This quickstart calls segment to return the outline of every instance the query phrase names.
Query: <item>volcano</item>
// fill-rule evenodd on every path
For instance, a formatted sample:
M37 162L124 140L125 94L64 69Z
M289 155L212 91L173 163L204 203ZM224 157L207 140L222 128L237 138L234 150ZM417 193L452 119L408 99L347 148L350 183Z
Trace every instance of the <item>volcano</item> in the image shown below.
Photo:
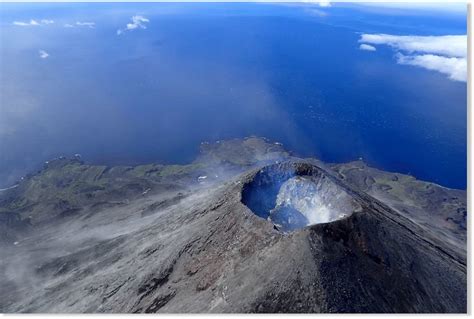
M342 164L328 164L315 159L302 159L292 155L280 145L261 138L253 137L202 145L201 154L189 165L151 165L111 167L87 165L78 158L50 160L41 171L28 176L15 187L0 192L0 281L0 311L8 313L155 313L251 313L255 312L318 313L465 313L467 309L466 248L466 191L449 189L405 175L377 170L360 161Z

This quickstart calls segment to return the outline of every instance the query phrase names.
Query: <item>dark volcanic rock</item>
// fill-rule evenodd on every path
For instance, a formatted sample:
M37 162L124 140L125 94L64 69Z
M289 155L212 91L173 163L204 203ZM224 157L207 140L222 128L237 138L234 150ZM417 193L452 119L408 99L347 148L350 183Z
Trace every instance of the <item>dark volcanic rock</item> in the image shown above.
M14 189L0 193L0 226L10 230L0 247L0 312L21 312L194 312L466 312L465 197L465 192L446 189L430 183L420 182L404 175L378 171L352 163L329 166L315 160L303 160L292 157L278 145L256 138L207 145L197 161L190 165L180 166L146 165L135 167L104 167L87 165L78 161L57 163L30 177ZM330 222L317 223L301 228L303 219L299 214L298 226L290 232L278 231L268 216L283 213L287 197L297 195L302 199L288 198L291 207L307 219L312 208L308 203L320 203L324 208L344 209L345 216ZM441 225L429 220L431 203L444 203L432 211L437 220L446 220ZM267 199L259 202L259 195L269 195ZM286 200L277 205L278 196ZM304 180L290 180L297 175Z

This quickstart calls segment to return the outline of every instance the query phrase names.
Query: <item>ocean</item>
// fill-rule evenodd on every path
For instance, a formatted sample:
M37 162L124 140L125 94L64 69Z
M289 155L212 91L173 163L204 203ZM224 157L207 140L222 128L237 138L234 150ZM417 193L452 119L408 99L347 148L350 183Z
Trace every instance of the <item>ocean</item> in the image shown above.
M419 67L397 63L395 49L381 45L372 52L359 49L361 34L422 35L466 35L466 13L410 12L334 3L330 8L308 5L272 4L166 4L152 3L130 4L1 4L0 30L0 186L11 186L23 175L40 167L44 161L62 155L70 156L79 153L86 162L95 164L186 163L194 160L201 142L258 135L283 143L286 148L301 156L318 158L327 162L346 162L361 158L370 165L385 170L404 173L448 187L465 189L467 181L467 88L465 82L449 79L445 74ZM13 23L33 19L55 21L37 26L20 26ZM127 29L134 15L143 17L142 27ZM39 50L47 52L48 56L41 58Z

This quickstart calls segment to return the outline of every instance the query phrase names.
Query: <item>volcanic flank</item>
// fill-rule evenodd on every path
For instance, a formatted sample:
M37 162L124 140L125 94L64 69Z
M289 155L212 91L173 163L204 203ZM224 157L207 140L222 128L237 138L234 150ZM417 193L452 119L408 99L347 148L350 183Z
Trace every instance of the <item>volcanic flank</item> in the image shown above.
M5 312L294 312L466 312L466 191L449 189L402 174L379 171L360 162L332 165L313 159L303 159L292 156L282 146L260 138L248 138L202 145L199 157L190 165L144 165L132 167L111 167L86 165L79 159L59 159L48 162L42 170L26 178L16 187L0 192L0 311Z

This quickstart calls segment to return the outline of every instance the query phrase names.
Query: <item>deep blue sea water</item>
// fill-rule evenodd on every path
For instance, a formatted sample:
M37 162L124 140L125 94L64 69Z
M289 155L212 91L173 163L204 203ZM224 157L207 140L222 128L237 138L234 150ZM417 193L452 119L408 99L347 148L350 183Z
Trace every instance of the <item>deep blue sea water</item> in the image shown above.
M357 43L361 33L383 33L399 35L431 35L466 34L466 14L433 12L397 11L338 4L326 9L307 5L227 4L2 4L0 8L0 185L7 186L24 174L40 166L43 161L61 155L80 153L87 162L104 164L171 163L186 163L194 158L201 142L257 135L284 143L286 148L304 156L314 156L328 162L343 162L362 158L371 165L385 170L409 173L418 178L457 188L466 188L467 124L466 83L449 80L445 75L416 67L397 64L392 49L380 45L375 52L360 51ZM116 34L117 29L125 27L131 16L138 14L150 19L147 28ZM27 21L31 19L53 19L55 24L37 27L20 27L12 25L12 21ZM64 28L63 24L93 20L95 28ZM50 56L44 60L38 57L38 50L46 50Z

